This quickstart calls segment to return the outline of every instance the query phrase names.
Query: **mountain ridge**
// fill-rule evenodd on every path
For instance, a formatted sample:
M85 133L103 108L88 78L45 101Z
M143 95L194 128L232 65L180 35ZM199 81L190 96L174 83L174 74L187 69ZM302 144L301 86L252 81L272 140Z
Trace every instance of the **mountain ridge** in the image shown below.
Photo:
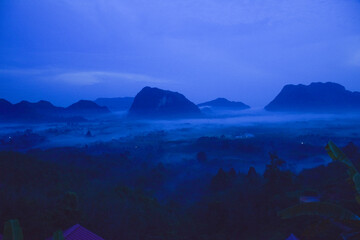
M180 93L167 90L163 90L158 88L144 87L136 96L132 105L128 113L128 117L143 118L184 118L199 117L201 116L201 112L197 105L196 105Z
M242 110L249 109L250 107L242 102L232 101L229 100L225 98L216 98L216 99L202 103L198 104L199 107L210 107L216 109L235 110Z
M47 101L41 100L37 102L31 102L23 100L19 102L14 104L4 99L0 99L0 121L31 122L53 122L76 121L86 121L85 116L110 113L110 112L107 108L99 106L91 101L81 100L73 104L68 107L58 107Z
M264 109L268 111L281 112L311 112L326 113L349 112L360 112L360 93L355 91L353 92L348 90L343 86L337 83L329 82L314 82L308 85L301 84L295 85L289 84L284 86L280 92Z

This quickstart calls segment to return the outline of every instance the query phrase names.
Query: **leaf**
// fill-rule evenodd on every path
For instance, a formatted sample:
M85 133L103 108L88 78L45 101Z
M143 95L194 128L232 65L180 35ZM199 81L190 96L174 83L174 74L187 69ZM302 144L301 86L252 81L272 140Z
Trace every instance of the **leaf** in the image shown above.
M339 161L347 165L350 169L355 171L356 173L357 171L351 160L347 157L343 151L339 148L331 141L329 141L325 148L327 151L330 157L335 161Z
M56 232L55 232L53 236L53 240L64 240L63 232L60 230Z
M352 179L353 181L357 192L360 193L360 173L356 172L358 173L355 173Z
M330 157L335 161L339 161L347 165L348 169L347 172L351 180L353 181L355 189L356 189L357 193L356 199L359 204L360 202L360 174L352 162L345 154L341 149L336 146L332 141L329 141L329 142L326 147L325 147Z
M18 220L10 220L6 222L4 228L4 234L3 239L6 240L23 240L23 234Z
M334 204L321 202L314 202L310 203L306 203L297 205L283 210L277 213L279 216L284 219L297 217L300 216L319 216L331 218L338 220L353 220L358 221L360 220L359 216L344 208L340 206Z

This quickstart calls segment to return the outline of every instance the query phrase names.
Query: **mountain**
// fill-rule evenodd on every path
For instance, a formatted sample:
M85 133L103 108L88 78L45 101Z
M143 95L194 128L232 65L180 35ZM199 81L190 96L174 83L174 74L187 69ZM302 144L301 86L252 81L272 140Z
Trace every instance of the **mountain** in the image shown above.
M4 99L0 99L0 120L3 121L9 118L8 116L12 111L11 112L13 105L12 103L11 105L11 103Z
M81 100L71 105L65 109L66 114L79 115L86 115L84 116L93 115L106 114L110 113L109 109L107 107L101 106L92 101L86 100Z
M241 110L248 109L251 107L241 102L230 101L224 98L217 98L217 99L199 104L197 105L200 107L209 107L213 109L230 110Z
M195 104L190 101L183 95L179 93L160 89L157 88L145 87L137 94L131 107L128 114L130 117L147 118L182 118L197 117L201 116L200 110Z
M0 103L0 111L1 113L0 120L5 121L15 121L38 122L44 122L58 120L58 116L63 112L63 108L53 106L51 103L44 101L40 101L36 103L31 103L27 101L22 101L16 104L13 104L1 98Z
M51 115L55 115L62 114L64 110L64 108L60 107L56 107L52 104L49 102L45 101L41 101L34 103L33 103L26 101L22 101L18 103L13 105L13 112L14 112L18 114L24 114L28 112L37 112L38 114Z
M95 115L109 113L110 111L105 107L99 107L96 103L89 101L80 101L68 107L69 108L57 107L49 102L45 101L41 101L33 103L26 101L22 101L18 103L13 104L3 99L0 99L0 120L6 122L10 121L17 122L73 122L86 121L85 116Z
M104 106L108 108L110 110L114 112L119 111L125 111L129 110L134 100L134 98L132 97L121 97L117 98L99 98L95 100L95 103L99 105L100 106Z
M6 113L12 106L12 104L6 100L4 99L0 99L0 115L6 114Z
M345 87L339 84L330 82L325 83L317 82L309 85L286 85L276 97L273 101L268 104L265 108L268 111L293 112L331 113L346 112L360 112L360 92L352 92L345 89Z

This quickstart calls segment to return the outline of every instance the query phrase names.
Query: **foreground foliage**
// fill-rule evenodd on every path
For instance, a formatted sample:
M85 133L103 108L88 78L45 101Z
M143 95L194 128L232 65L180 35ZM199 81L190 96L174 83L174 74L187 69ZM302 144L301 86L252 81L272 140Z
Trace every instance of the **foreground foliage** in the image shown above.
M83 148L67 148L43 150L33 150L26 153L10 152L0 152L0 222L4 223L10 219L19 219L26 240L45 239L53 235L55 239L62 239L61 229L65 229L78 223L106 239L145 239L196 239L216 240L221 239L286 239L292 232L301 239L342 239L341 234L354 234L359 227L357 214L360 210L355 198L358 194L356 190L357 172L355 167L360 155L355 148L353 165L333 146L331 151L337 160L328 165L305 170L297 174L290 171L285 161L274 153L270 153L270 162L265 168L264 174L259 174L253 166L246 173L242 173L233 168L226 166L211 175L202 174L199 170L192 179L183 174L194 170L187 165L187 161L182 165L158 163L156 157L161 148L147 148L140 154L120 150L116 152ZM202 152L191 160L197 169L212 167L210 157ZM298 205L300 196L315 194L320 195L323 204ZM313 214L314 218L309 218L304 215ZM289 216L297 216L296 218L282 219ZM340 223L333 220L339 219Z
M305 203L294 206L281 211L277 214L281 217L285 219L292 218L300 216L319 216L324 217L338 221L360 221L360 217L354 213L342 207L342 206L331 203L323 202L313 202L311 203ZM356 191L355 195L356 197L356 201L360 204L360 173L354 165L352 161L347 157L345 153L332 142L331 141L327 144L326 149L329 155L334 161L338 161L342 163L347 167L347 171L349 178ZM360 237L360 234L357 229L348 229L347 233L342 235L343 239L347 239L355 236Z

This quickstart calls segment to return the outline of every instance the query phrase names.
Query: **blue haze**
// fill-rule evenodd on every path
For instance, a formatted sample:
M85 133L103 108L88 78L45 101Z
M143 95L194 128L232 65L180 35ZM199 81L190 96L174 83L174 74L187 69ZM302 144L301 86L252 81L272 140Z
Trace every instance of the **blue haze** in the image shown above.
M360 1L354 0L251 0L125 0L121 1L111 0L1 0L0 6L0 97L15 102L24 99L34 101L45 99L59 105L67 105L80 99L94 99L98 97L112 97L133 96L146 85L178 91L197 103L221 97L244 102L252 106L261 107L270 102L286 83L309 83L315 81L333 81L344 85L351 90L360 90Z

